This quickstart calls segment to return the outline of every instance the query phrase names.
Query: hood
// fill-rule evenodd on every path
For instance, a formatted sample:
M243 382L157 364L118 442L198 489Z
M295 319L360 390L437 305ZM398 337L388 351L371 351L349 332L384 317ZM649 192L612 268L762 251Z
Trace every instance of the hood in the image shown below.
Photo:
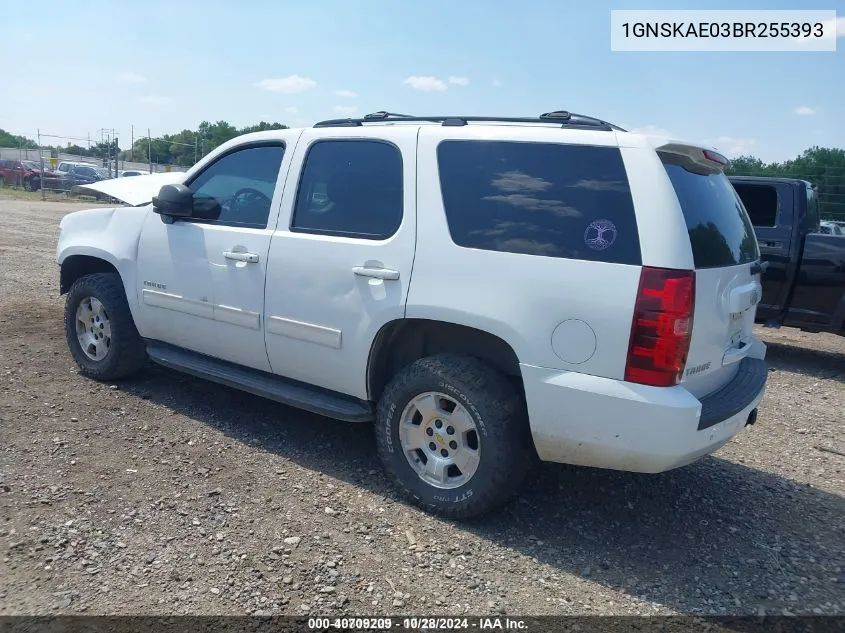
M132 206L136 206L150 203L153 196L157 195L162 185L180 183L185 177L185 172L170 172L168 173L157 173L125 178L112 178L91 183L78 185L78 188L102 193Z

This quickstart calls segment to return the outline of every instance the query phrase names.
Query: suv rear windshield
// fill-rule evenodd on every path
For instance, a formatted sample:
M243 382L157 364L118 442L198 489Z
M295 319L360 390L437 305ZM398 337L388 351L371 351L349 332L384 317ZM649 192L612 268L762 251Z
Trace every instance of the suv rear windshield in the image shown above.
M449 230L454 243L463 247L520 254L641 265L641 257L635 212L624 165L618 148L533 142L448 140L440 143L437 152L442 195Z
M661 154L661 159L679 200L689 234L696 268L728 267L753 262L759 258L756 236L745 208L730 181L722 172L705 174L695 171L680 158L673 155Z

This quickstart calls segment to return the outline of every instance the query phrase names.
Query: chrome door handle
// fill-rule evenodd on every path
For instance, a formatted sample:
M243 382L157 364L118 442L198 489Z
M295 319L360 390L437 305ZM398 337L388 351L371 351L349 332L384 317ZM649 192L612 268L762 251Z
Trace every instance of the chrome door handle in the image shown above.
M361 266L357 266L352 268L353 273L358 276L370 277L373 278L387 280L394 280L399 279L400 274L399 271L383 268L370 268Z
M253 263L257 263L259 260L259 255L252 253L244 252L224 251L223 256L227 259L244 262Z

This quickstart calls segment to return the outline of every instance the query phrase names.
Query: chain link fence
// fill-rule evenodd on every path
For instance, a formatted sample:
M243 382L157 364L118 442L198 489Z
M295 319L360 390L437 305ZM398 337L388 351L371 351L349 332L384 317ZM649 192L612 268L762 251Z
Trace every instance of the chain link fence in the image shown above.
M122 151L109 139L94 144L99 151L84 154L62 151L62 147L74 146L81 149L86 145L90 148L92 142L91 138L45 134L39 131L37 147L0 147L0 187L40 193L42 199L75 197L100 199L105 197L80 186L108 179L174 171L186 171L184 166L156 163L149 160L144 161L139 152Z

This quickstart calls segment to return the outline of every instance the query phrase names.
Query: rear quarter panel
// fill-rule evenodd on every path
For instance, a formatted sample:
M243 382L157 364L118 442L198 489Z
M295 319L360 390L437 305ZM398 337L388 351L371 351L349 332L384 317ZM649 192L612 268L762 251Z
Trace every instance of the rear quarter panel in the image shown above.
M634 303L639 281L640 266L628 265L473 249L456 245L452 240L445 214L438 170L437 145L445 138L443 128L437 127L420 130L418 170L418 241L406 313L407 317L440 320L477 328L498 336L512 347L521 363L619 379L623 377ZM489 129L468 126L461 128L446 128L449 139L483 140L488 138L526 142L556 142L616 146L615 135L604 132L523 127L497 131L494 137ZM557 331L565 340L555 342L557 346L577 348L578 363L557 356L551 344Z

